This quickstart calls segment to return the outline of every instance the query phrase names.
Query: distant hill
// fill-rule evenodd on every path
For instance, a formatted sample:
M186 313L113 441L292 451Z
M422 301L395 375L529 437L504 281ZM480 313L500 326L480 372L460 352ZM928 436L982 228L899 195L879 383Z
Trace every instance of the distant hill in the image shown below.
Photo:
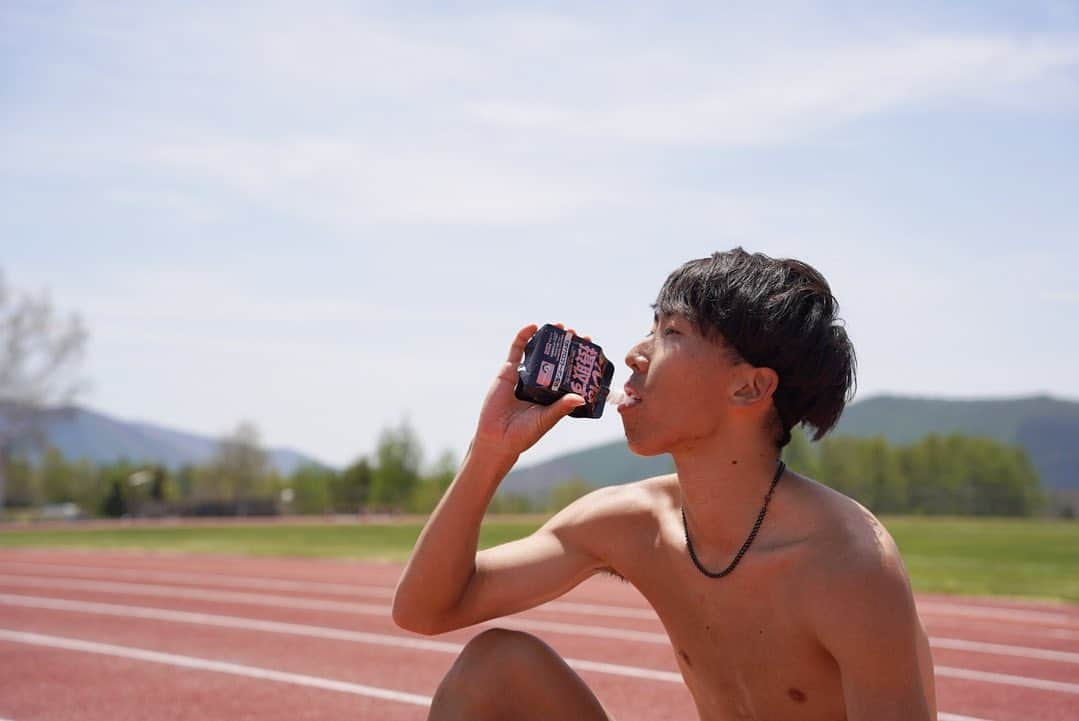
M69 459L84 458L96 463L103 463L126 459L136 462L158 463L174 469L185 464L201 464L206 462L216 450L218 439L140 422L122 421L82 407L74 407L49 411L44 422L44 432L49 443L56 447ZM266 449L271 467L285 475L305 464L326 465L308 456L289 449Z
M623 439L562 456L546 462L512 471L499 487L499 493L526 495L535 498L544 497L550 487L578 477L595 487L614 485L672 472L673 464L670 456L641 457L631 453Z
M851 405L844 414L835 433L859 437L882 435L893 443L908 443L930 433L944 434L956 432L983 436L1024 447L1041 477L1043 488L1079 490L1079 403L1042 396L1013 399L973 400L947 400L886 396L878 396Z
M1043 488L1079 491L1079 403L1042 396L1012 399L958 400L888 396L877 396L853 403L846 410L833 434L860 437L883 436L893 444L907 444L931 433L943 434L954 433L983 436L1025 447L1041 477ZM596 487L627 482L672 471L670 456L644 458L633 455L622 440L558 457L543 463L513 471L502 484L500 492L543 496L550 487L577 477Z

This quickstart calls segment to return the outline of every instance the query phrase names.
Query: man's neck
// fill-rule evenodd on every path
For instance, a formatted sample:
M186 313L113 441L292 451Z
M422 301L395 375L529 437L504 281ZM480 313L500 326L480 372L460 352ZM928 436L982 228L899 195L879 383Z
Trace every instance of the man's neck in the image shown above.
M754 437L730 437L697 444L672 453L679 480L683 508L694 545L700 555L717 558L736 551L744 542L759 512L777 470L779 453L772 442L755 434Z

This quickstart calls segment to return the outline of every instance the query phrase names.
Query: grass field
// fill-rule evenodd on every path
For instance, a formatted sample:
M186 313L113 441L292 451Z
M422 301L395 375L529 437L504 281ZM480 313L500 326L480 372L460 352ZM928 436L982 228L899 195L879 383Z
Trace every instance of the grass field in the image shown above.
M900 547L916 590L959 594L1025 596L1079 602L1079 523L1029 520L894 517L882 519ZM357 523L231 523L187 525L146 524L81 527L77 523L65 528L31 529L0 526L0 547L56 547L98 549L131 549L178 552L378 559L403 562L417 537L423 521L417 520ZM480 544L485 547L524 536L536 528L543 519L499 519L495 516L483 525Z

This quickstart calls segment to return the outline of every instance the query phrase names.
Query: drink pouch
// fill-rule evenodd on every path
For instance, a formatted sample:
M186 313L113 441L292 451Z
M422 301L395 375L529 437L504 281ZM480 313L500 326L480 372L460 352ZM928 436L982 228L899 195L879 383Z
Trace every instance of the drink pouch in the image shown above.
M518 368L518 382L515 388L515 396L519 399L548 406L567 393L575 393L585 398L585 404L573 410L570 415L575 417L600 418L609 394L614 371L613 365L604 355L599 345L582 339L553 325L547 324L540 328L526 346L523 359Z

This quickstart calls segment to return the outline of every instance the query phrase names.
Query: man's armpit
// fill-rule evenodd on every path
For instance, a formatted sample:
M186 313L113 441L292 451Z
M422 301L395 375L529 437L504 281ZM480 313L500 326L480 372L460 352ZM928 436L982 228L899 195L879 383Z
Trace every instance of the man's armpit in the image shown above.
M627 582L626 578L619 573L612 567L605 567L598 570L603 574L614 578L622 582Z

